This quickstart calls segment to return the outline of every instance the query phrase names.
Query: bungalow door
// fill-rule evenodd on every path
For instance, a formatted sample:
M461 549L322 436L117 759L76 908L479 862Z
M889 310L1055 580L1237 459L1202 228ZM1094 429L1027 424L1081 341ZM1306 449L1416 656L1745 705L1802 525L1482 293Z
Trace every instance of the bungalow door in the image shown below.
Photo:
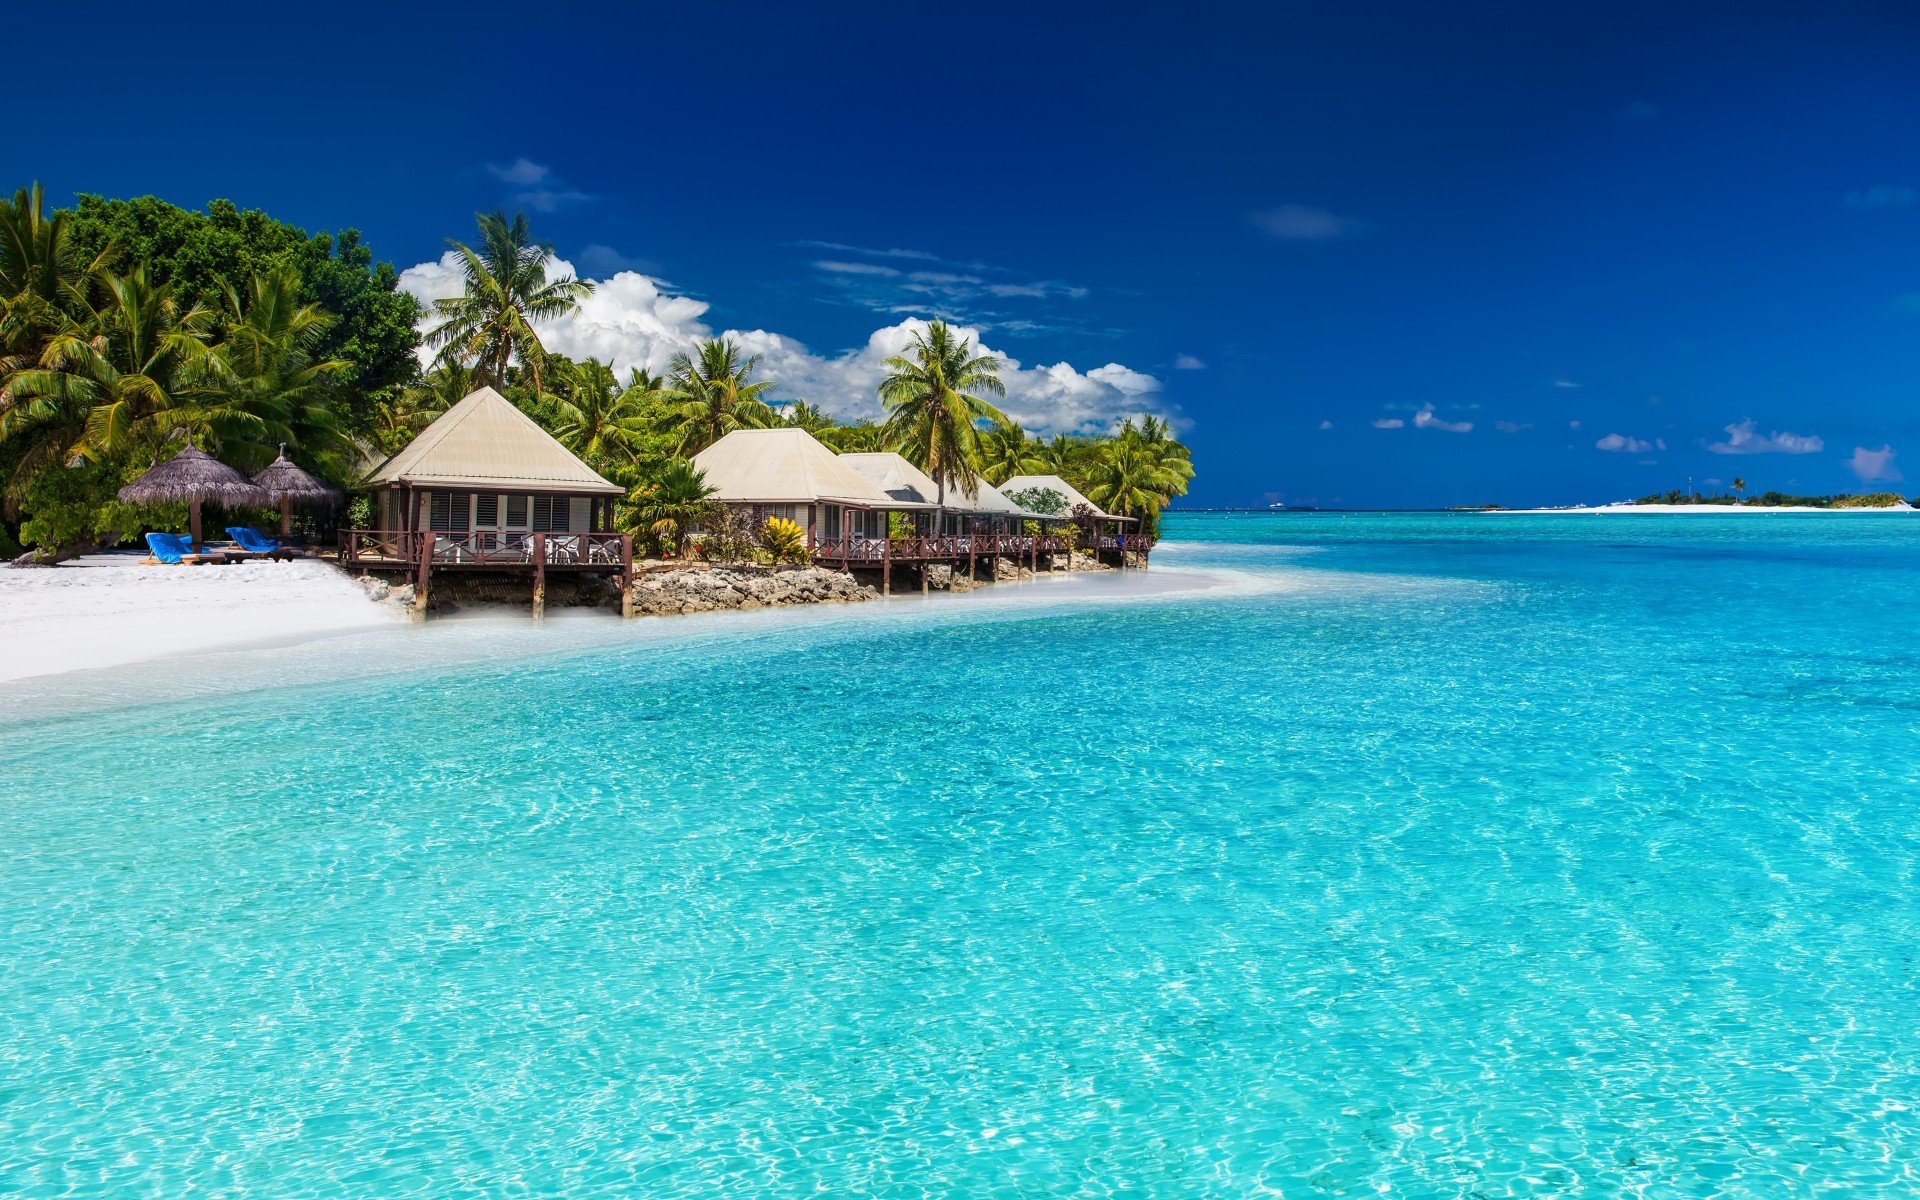
M524 495L507 495L502 497L502 540L506 547L531 557L530 532L530 496Z
M489 554L498 551L501 547L502 520L504 515L501 495L492 493L478 493L473 498L472 528L476 550Z

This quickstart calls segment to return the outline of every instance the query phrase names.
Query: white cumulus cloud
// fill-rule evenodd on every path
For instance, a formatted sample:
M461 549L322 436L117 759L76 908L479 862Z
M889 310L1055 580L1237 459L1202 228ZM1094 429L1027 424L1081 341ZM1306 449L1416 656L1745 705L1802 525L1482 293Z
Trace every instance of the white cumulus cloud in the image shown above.
M1615 433L1610 433L1595 442L1596 449L1609 452L1643 453L1654 449L1654 444L1640 439Z
M550 168L522 157L505 166L489 164L487 170L502 181L518 185L528 186L542 183L550 174Z
M664 291L657 280L638 272L622 271L599 281L575 313L535 326L547 349L576 358L592 357L612 363L619 375L635 365L663 374L673 356L716 334L704 319L710 304ZM1158 378L1115 362L1083 371L1068 363L1026 365L984 343L977 328L961 328L981 351L1000 358L1007 396L997 405L1031 432L1042 434L1105 430L1121 419L1149 412L1185 424L1163 399ZM863 344L837 354L818 354L794 339L766 330L725 330L747 353L763 355L762 377L775 381L774 395L781 399L806 399L845 420L882 415L875 389L885 374L884 359L905 351L915 330L924 330L926 321L910 318L873 331ZM463 286L457 256L450 252L437 261L418 264L401 273L400 287L424 303L461 294ZM554 257L548 261L549 276L574 273L572 263ZM421 328L430 328L435 319L429 314Z
M1882 481L1892 482L1901 480L1903 476L1893 463L1897 453L1889 445L1883 445L1878 451L1857 446L1846 464L1863 483Z
M1475 426L1469 421L1449 422L1438 417L1430 407L1421 410L1414 415L1413 422L1414 427L1422 429L1432 429L1455 433L1470 433Z
M1752 454L1771 453L1800 454L1817 453L1825 447L1823 439L1815 435L1803 435L1786 432L1775 432L1762 436L1755 434L1755 421L1748 419L1725 427L1728 437L1726 441L1709 444L1706 448L1715 454Z
M1374 428L1386 430L1399 429L1405 427L1405 421L1399 418L1380 418L1370 421Z
M1205 370L1206 364L1199 358L1190 354L1181 353L1177 355L1173 365L1176 370Z

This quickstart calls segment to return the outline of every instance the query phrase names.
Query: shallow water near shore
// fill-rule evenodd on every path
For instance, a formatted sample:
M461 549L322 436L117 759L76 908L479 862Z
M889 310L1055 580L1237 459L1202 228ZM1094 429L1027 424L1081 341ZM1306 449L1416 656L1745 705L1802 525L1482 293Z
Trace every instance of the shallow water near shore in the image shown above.
M1920 1188L1920 544L1920 518L1639 519L1295 514L1172 517L1152 572L917 602L651 622L448 623L46 682L6 712L0 797L0 1193L39 1196L1713 1196L1900 1193Z

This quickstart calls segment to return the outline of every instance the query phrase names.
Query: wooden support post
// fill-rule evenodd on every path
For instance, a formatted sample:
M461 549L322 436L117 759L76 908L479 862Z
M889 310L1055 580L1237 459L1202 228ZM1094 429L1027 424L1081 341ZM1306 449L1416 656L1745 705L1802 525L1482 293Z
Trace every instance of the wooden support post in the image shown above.
M891 596L891 545L890 538L883 542L882 566L883 570L883 596Z
M431 566L435 538L431 532L416 533L418 562L413 611L416 618L424 619L428 607Z
M633 617L634 599L633 590L634 574L633 551L633 539L631 534L623 534L620 541L623 568L619 578L621 597L621 609L623 618Z
M922 558L919 570L922 596L928 595L930 590L930 577L931 560Z
M536 621L544 619L545 586L545 533L534 533L532 537L533 580L532 615Z

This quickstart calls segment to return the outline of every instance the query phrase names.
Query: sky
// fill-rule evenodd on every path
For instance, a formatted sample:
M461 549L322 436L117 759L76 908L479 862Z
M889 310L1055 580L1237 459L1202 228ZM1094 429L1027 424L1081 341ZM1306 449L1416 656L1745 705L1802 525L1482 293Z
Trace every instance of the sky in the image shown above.
M223 197L313 230L355 227L422 297L445 293L447 238L471 239L477 210L525 210L558 262L599 285L581 314L545 331L550 349L657 367L696 338L729 331L759 354L781 390L847 417L873 413L880 361L931 316L960 323L1006 362L1007 410L1038 433L1096 429L1138 411L1170 417L1193 449L1198 474L1186 505L1422 506L1596 502L1677 489L1920 490L1920 4L1868 3L1420 3L1113 6L465 5L452 17L401 5L89 7L87 24L137 52L146 69L76 73L65 53L14 55L14 94L41 97L0 143L0 184L44 183L52 197L153 194L192 208ZM19 45L69 46L71 15L43 5L19 25Z

